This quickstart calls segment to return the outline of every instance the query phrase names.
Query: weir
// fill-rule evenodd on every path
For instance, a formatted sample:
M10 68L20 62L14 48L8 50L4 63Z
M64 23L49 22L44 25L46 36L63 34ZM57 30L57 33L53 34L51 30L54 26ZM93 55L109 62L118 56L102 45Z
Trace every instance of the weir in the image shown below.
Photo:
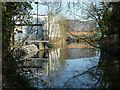
M23 45L35 44L39 50L44 50L50 48L51 48L48 43L49 43L49 41L45 41L35 40L29 40L25 41L25 44Z

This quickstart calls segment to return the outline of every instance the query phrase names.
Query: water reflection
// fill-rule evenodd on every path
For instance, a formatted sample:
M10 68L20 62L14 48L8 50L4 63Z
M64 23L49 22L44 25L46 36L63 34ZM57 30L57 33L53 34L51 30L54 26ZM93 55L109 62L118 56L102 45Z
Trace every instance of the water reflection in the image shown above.
M97 74L93 79L93 75L91 75L91 73L95 72L97 68L94 66L97 66L99 62L99 56L96 55L99 55L99 52L98 52L92 48L56 48L52 48L54 49L47 50L44 52L45 51L40 51L36 54L30 58L23 60L22 69L22 74L23 74L31 81L31 85L35 87L41 88L46 87L69 87L82 88L93 87L96 82L99 76ZM88 72L73 79L69 80L70 78L79 74L83 73L93 67L95 67ZM93 70L93 72L89 72Z
M69 54L68 52L69 56L67 59L73 59L80 58L84 58L95 57L96 55L96 50L95 50L92 48L68 48L68 50Z

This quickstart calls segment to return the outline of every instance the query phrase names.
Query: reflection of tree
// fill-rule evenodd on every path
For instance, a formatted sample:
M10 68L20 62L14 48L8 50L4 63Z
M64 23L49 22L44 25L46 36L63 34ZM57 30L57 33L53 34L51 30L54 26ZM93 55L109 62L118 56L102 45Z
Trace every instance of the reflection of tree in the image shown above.
M90 70L88 74L92 76L92 78L94 78L97 80L96 83L91 87L96 88L96 87L103 88L116 88L120 86L120 77L119 79L120 73L120 69L119 64L120 66L119 60L120 58L118 57L112 56L111 58L111 56L104 53L102 53L100 57L100 60L98 66L96 70L92 69L91 72Z
M119 79L120 73L120 69L119 64L120 66L119 60L120 58L118 57L113 57L112 55L112 59L110 55L106 55L102 54L101 56L101 60L100 60L98 65L96 66L92 66L94 67L90 68L86 71L80 74L74 76L67 80L65 84L64 83L64 87L66 86L69 81L76 78L86 74L90 75L91 77L88 78L92 81L94 80L95 83L92 85L92 83L90 87L95 88L109 88L113 87L111 88L116 88L120 86L120 77ZM88 84L90 84L89 82Z
M68 82L73 79L78 77L87 73L92 69L97 67L98 66L94 66L92 67L80 74L76 75L72 77L66 81L63 87L65 87Z
M61 48L60 51L60 66L61 64L63 68L66 63L66 60L65 60L68 56L69 58L69 54L67 49L65 48Z

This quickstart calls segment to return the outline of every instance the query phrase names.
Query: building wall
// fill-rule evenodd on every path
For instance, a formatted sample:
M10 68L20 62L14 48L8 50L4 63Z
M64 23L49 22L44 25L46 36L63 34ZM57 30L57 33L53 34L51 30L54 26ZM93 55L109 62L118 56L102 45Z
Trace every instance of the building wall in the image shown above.
M69 27L70 25L69 30L72 31L92 31L96 29L97 23L94 21L87 21L73 20L67 20L68 22Z
M19 30L23 31L23 35L22 35L24 39L30 32L34 32L29 36L28 40L49 40L47 39L52 37L53 38L60 37L60 33L59 24L58 17L56 16L50 16L50 18L48 18L48 15L40 15L42 16L38 16L38 24L42 24L44 26L23 26L19 27L21 26L16 26L16 30L18 28L22 28ZM32 22L32 24L37 24L37 15L29 15L34 18L29 22ZM16 41L18 41L18 38L17 31L15 37ZM37 35L37 31L38 29L38 33ZM16 23L19 24L19 22Z
M49 34L49 38L53 38L60 37L60 32L59 21L57 16L51 16L51 18L49 22L50 22L50 29Z
M16 26L15 30L14 31L15 35L14 36L15 43L14 41L15 44L19 42L23 39L23 33L19 34L18 35L18 31L19 31L23 32L22 27L23 26Z
M97 32L84 31L70 31L71 33L78 36L79 35L92 35ZM73 36L68 32L66 35L69 36Z

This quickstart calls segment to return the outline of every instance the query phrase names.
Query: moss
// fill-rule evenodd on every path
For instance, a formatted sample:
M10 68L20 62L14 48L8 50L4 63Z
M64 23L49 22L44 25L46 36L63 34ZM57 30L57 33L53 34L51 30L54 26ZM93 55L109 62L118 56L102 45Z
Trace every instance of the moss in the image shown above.
M49 43L49 44L53 49L54 47L55 43Z

